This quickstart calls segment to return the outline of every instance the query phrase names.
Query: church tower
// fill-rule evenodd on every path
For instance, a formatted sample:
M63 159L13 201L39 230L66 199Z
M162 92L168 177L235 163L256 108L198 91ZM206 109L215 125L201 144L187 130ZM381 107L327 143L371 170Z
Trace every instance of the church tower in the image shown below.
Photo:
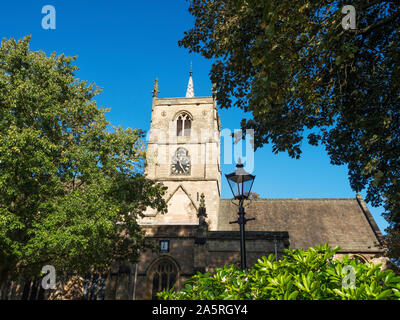
M205 194L205 206L207 210L207 221L210 230L216 230L218 223L218 215L221 187L220 150L220 127L215 97L195 97L193 81L193 74L191 69L185 98L158 98L158 79L154 83L150 134L147 151L147 161L146 174L147 178L162 182L168 189L165 197L168 207L168 213L163 215L151 210L145 211L145 217L139 221L141 225L198 225L198 219L197 214L199 206L201 193Z

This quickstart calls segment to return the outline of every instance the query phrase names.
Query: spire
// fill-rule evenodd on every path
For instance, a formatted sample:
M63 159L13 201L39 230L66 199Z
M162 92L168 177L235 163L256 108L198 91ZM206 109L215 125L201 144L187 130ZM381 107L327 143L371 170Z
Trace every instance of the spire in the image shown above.
M206 217L207 217L205 203L205 197L203 192L201 195L200 204L198 209L198 213L197 215L199 219L199 227L202 228L206 227L207 226Z
M186 94L186 98L190 98L194 97L194 89L192 75L193 74L192 69L192 64L191 62L190 76L187 89Z
M205 196L203 192L200 197L200 203L199 208L205 208Z
M155 81L152 93L153 94L153 98L157 98L158 92L159 94L158 85L158 78L156 78Z

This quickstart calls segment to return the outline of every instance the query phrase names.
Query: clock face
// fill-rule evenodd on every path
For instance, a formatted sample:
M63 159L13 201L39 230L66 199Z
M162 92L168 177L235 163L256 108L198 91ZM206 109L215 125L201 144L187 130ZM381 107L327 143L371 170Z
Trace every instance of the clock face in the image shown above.
M186 149L182 148L178 148L173 158L172 157L171 170L171 174L176 175L189 175L190 173L191 166L190 162L190 158Z

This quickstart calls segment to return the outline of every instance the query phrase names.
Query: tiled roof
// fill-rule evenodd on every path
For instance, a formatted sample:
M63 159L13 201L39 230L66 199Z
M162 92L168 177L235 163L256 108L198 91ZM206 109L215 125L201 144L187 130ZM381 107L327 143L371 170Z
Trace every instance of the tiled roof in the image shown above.
M383 250L380 246L382 235L373 218L361 197L357 194L357 198L345 199L260 199L248 201L246 211L246 218L256 217L256 221L249 221L246 225L246 230L253 231L289 231L290 248L306 248L328 242L333 247L337 245L341 247L341 252L382 252ZM237 208L230 199L221 199L218 223L218 230L225 231L238 231L238 225L228 223L237 219Z

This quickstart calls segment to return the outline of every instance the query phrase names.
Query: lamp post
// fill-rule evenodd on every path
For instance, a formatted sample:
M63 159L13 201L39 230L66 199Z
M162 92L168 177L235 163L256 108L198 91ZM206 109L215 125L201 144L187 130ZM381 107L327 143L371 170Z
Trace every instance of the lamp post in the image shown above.
M240 237L241 259L241 266L242 270L246 270L246 260L245 237L245 224L251 220L255 220L255 218L245 219L245 211L243 205L244 200L249 199L251 189L256 176L250 174L245 171L239 159L235 172L225 175L234 197L234 199L239 200L239 207L238 216L239 216L237 221L230 222L230 224L234 223L238 223L240 226Z

